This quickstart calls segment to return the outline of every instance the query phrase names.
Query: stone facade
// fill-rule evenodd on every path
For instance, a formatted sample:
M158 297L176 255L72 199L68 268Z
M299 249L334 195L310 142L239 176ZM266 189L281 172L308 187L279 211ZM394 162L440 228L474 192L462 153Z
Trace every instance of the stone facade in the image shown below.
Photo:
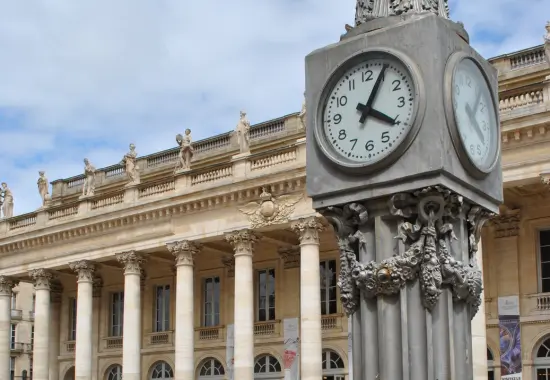
M0 339L8 339L9 322L16 324L15 348L8 352L0 351L0 374L7 380L10 356L15 358L14 377L22 376L23 369L36 380L121 380L184 378L237 379L252 380L252 372L266 369L278 378L293 375L299 365L302 379L318 379L321 373L330 380L349 379L348 324L336 285L339 252L331 227L313 209L305 191L305 143L302 114L297 113L249 127L246 153L235 131L192 143L193 153L188 170L175 171L180 147L136 159L140 180L127 187L128 176L121 164L95 171L93 189L82 198L85 175L54 181L50 199L36 212L0 220L0 313ZM497 298L514 294L520 297L524 380L534 379L535 366L544 365L546 359L536 359L537 349L550 335L550 287L540 278L545 269L540 259L541 230L550 228L550 82L550 67L543 45L490 60L499 70L505 203L500 216L485 227L478 259L484 268L485 300L473 324L476 379L486 378L488 370L500 376ZM298 329L303 351L294 359ZM11 289L18 293L16 305L11 306ZM495 359L484 360L487 346ZM31 326L37 329L31 342Z

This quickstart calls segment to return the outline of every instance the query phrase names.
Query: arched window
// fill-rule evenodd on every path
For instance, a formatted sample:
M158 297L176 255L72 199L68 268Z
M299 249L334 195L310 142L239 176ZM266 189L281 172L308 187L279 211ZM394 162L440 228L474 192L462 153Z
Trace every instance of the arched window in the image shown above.
M279 362L274 356L270 355L262 355L257 357L255 362L254 369L254 379L279 379L283 377L281 366Z
M488 346L487 348L487 360L488 376L488 380L493 380L495 379L494 368L494 357L492 352Z
M534 359L534 365L536 373L536 380L550 380L550 338L547 338L539 347L536 353L536 357Z
M174 378L173 371L170 365L167 363L163 361L159 361L152 366L150 377L151 380L171 380Z
M324 349L322 355L322 359L323 379L330 380L345 380L345 367L344 362L338 353L334 351L329 349Z
M109 367L106 372L105 380L122 380L122 366L118 364L114 364Z
M64 380L75 380L75 367L73 366L65 373Z
M203 380L209 379L210 380L220 379L224 379L225 370L221 362L214 358L208 358L204 360L199 368L198 375L198 379Z

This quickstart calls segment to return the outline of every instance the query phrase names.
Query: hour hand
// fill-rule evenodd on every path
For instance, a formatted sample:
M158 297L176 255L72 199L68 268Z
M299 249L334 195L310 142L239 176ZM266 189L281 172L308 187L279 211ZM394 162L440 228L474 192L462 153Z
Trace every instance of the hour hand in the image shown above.
M474 127L473 129L475 130L483 144L485 139L485 138L477 121L475 118L475 114L473 113L472 109L469 104L466 104L465 109L469 119L471 123Z
M395 120L389 116L375 109L372 109L371 107L370 114L370 115L382 121L384 121L392 125L396 124L395 123Z

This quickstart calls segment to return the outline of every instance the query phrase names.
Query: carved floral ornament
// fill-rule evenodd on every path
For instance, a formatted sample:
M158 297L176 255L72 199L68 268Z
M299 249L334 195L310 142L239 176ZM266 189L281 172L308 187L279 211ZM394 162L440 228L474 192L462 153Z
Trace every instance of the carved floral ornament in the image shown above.
M78 277L78 282L89 282L93 283L93 279L95 270L95 266L92 262L85 260L74 262L69 263L69 267L75 272L77 273Z
M343 208L330 207L321 211L335 229L340 250L341 267L338 284L341 290L341 298L344 308L348 315L353 313L358 307L360 290L369 298L385 295L397 294L408 282L419 279L425 308L431 311L437 302L444 286L451 290L454 301L464 301L470 305L473 317L479 308L481 301L482 275L476 263L475 256L482 226L492 215L476 206L470 207L466 214L462 197L445 188L437 186L427 188L411 193L396 194L391 198L389 205L391 214L401 219L396 238L402 240L407 248L402 255L385 259L380 262L373 261L366 263L359 262L356 257L359 248L366 249L364 238L358 228L368 222L368 213L364 206L357 203L346 204ZM460 221L461 215L465 215L468 228L469 264L456 260L449 243L456 238L453 229L453 222Z
M519 209L512 210L506 209L500 214L491 219L490 223L493 227L495 238L501 238L517 236L519 233L519 226L521 219L521 214Z
M278 249L278 253L283 260L285 269L296 268L300 266L300 246L293 246L291 247L282 247Z
M260 236L253 231L248 229L241 230L235 231L225 234L226 241L230 243L233 247L235 252L235 256L242 255L252 255L255 243L260 240Z
M144 256L134 251L121 252L123 253L116 254L116 257L119 262L124 265L124 274L133 274L142 275L141 265L147 261Z
M34 288L37 290L50 290L50 286L51 282L54 278L53 274L46 269L41 268L39 269L35 269L30 271L30 276L34 281Z
M291 228L299 237L301 244L319 244L319 234L324 228L323 224L319 220L319 218L315 217L308 218L301 218L295 222L292 223Z
M203 245L187 240L183 240L179 241L171 242L166 244L167 248L175 257L176 262L176 266L185 265L194 265L194 257L201 249Z
M13 288L20 282L17 280L7 276L0 276L0 295L8 296L12 297Z
M259 201L250 202L243 207L238 209L243 213L247 215L251 223L251 228L255 229L276 224L283 224L288 222L291 214L295 211L295 206L303 197L302 193L296 194L282 195L278 197L273 197L271 193L267 192L266 188L262 186L262 192L259 197Z
M431 12L443 18L449 18L449 13L448 0L443 0L442 5L440 0L421 0L417 1L409 0L356 0L356 9L355 22L356 26L364 23L372 19L389 16L412 14L424 12Z

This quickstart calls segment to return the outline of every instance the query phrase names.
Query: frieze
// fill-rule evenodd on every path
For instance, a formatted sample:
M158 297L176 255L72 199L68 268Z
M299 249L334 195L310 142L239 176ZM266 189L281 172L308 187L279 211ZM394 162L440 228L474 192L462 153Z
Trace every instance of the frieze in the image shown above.
M519 233L519 226L521 219L521 214L519 208L514 210L505 210L502 214L491 219L490 223L493 227L495 238L500 238L517 236Z

